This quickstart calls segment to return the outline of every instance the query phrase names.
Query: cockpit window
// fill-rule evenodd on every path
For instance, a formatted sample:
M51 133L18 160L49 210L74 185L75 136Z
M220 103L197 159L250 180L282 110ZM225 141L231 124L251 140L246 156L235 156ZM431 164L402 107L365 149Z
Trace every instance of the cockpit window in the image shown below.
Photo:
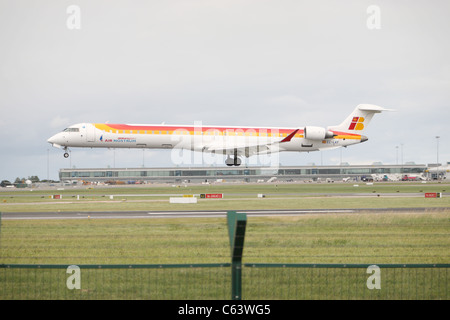
M79 132L79 128L67 128L62 131L64 132Z

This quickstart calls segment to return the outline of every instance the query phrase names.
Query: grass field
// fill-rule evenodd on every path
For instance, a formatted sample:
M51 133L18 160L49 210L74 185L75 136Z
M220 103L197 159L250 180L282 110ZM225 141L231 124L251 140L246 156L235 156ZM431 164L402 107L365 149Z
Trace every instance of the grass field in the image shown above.
M226 220L217 218L191 218L187 219L141 219L37 220L3 221L1 238L2 254L1 263L62 264L149 264L172 263L216 263L229 262L229 247ZM450 231L450 211L420 213L346 214L311 214L295 217L249 217L244 252L244 262L253 263L449 263Z
M436 199L404 195L405 193L442 192L449 185L406 185L358 186L336 185L263 185L234 186L224 191L225 200L201 200L192 210L208 209L227 210L260 209L384 207L441 207L441 209L418 213L410 212L311 214L292 217L248 217L243 263L364 264L450 264L450 204L447 197ZM65 265L102 264L175 264L230 263L230 252L226 218L192 218L174 219L155 219L22 220L2 220L0 242L1 250L0 264L61 264ZM82 211L139 210L191 210L187 205L169 205L167 194L190 194L220 192L217 186L200 186L187 188L135 188L66 190L57 192L63 194L63 200L52 200L47 197L52 191L40 191L0 194L2 201L0 211L35 211L78 210ZM118 292L107 298L181 298L177 294L184 285L180 281L190 279L185 298L208 298L229 299L228 270L194 270L154 270L148 275L143 271L136 272L137 277L151 277L147 281L158 288L159 296L153 290L142 295L136 294L143 289L135 284L123 288L123 282L136 282L126 278L131 271L118 271L109 276L120 283ZM247 297L262 298L322 298L321 293L331 294L325 285L330 282L326 271L310 270L272 271L248 268L244 291ZM0 273L0 282L4 281L3 297L28 298L27 284L30 280L46 283L45 271L9 273L4 269ZM447 287L440 287L429 295L416 290L416 297L445 298L449 296ZM46 299L56 290L61 290L67 299L81 297L67 292L64 288L39 291L38 297ZM329 271L351 278L361 278L363 288L367 277L364 269L354 276L352 271ZM202 283L219 282L213 293L209 293L210 288L196 288ZM102 297L97 290L81 292L82 298ZM97 285L99 273L94 270L82 274L90 274L92 286ZM448 272L435 274L437 286L444 280L448 282ZM368 196L351 196L345 193L355 193L355 188ZM62 270L58 273L64 286L67 275ZM316 285L302 283L304 277L309 277ZM105 200L112 191L118 200ZM257 199L255 193L265 193L267 198ZM72 199L75 194L83 194L82 200ZM360 298L357 292L349 294L349 298ZM418 280L414 283L424 283L428 289L427 280ZM271 283L270 289L264 290L267 280ZM312 295L303 295L306 286ZM336 287L335 292L351 290ZM402 298L401 294L386 297ZM402 275L401 281L411 281ZM324 297L333 298L332 294Z
M356 187L352 184L304 184L235 184L180 186L175 187L167 186L152 186L101 188L83 188L59 190L33 190L0 193L0 212L27 212L34 211L38 212L59 211L102 211L185 210L236 210L269 209L364 208L432 207L450 207L450 196L439 199L427 199L422 195L426 192L445 192L450 191L450 184L434 184L406 183L402 184L382 183L371 185L361 184ZM200 199L196 205L187 206L183 204L169 204L169 196L198 195L203 193L224 193L224 199ZM61 194L63 199L50 199L53 194ZM257 194L264 194L266 198L257 198Z
M316 214L294 217L260 218L249 218L245 251L245 261L275 263L371 263L375 261L379 263L450 263L448 252L450 241L450 196L439 199L427 199L423 196L407 196L423 192L441 192L449 188L448 184L381 184L355 186L346 184L294 184L203 185L184 187L85 188L73 190L18 191L6 194L0 193L0 211L6 212L23 211L66 211L205 210L291 209L322 208L354 208L441 207L440 212L416 213L351 214ZM155 219L139 220L123 219L102 221L93 219L72 221L68 220L46 220L2 221L1 229L2 263L185 263L228 262L229 250L225 219L203 219ZM197 194L204 193L223 193L225 197L220 200L199 199L197 204L172 204L168 202L169 195ZM63 195L63 200L51 200L48 196L57 192ZM265 198L256 198L257 193L267 194ZM75 195L81 195L80 200L76 200ZM112 193L115 200L108 200ZM357 188L359 196L353 196Z

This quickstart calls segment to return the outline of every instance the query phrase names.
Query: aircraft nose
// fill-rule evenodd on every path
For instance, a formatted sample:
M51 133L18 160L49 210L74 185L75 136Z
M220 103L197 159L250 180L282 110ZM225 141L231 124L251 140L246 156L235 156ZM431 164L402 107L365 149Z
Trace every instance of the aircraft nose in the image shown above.
M55 134L57 135L54 135L47 140L47 142L53 145L54 146L60 145L62 141L61 140L59 134Z
M55 135L51 137L47 140L47 142L52 144L56 143L56 135Z

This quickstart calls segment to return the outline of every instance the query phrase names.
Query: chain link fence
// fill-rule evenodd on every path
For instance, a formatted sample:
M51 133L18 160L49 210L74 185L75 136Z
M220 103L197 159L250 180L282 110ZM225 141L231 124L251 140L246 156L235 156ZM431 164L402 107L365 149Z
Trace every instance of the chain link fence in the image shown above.
M165 300L223 300L231 298L231 264L120 265L82 265L78 266L56 265L0 265L0 299L6 299L128 299ZM281 299L285 300L318 299L448 299L449 295L449 264L432 265L389 265L301 264L242 264L242 300L266 300Z

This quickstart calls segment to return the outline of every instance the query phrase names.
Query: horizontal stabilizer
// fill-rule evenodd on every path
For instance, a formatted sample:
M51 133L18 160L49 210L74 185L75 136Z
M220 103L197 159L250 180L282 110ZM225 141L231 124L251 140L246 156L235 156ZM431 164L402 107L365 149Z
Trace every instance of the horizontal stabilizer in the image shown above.
M382 107L370 104L359 104L354 110L340 125L328 127L328 130L349 132L353 132L358 134L362 134L364 130L370 122L374 115L386 111L394 111L394 110L382 108Z
M358 109L364 111L376 113L380 113L384 111L396 111L393 109L389 109L383 108L379 106L368 104L362 104L358 106Z

